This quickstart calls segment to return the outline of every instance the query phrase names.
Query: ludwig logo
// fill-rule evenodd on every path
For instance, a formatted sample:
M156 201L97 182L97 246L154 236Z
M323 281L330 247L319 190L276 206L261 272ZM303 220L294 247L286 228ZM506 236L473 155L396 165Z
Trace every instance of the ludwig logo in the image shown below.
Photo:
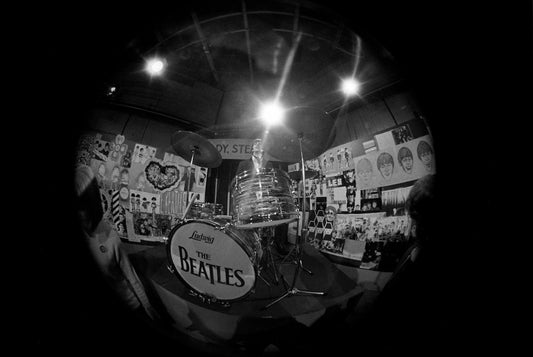
M195 230L191 235L189 238L190 239L200 241L202 241L209 244L212 244L214 240L214 237L209 236L202 233L197 233L199 232Z

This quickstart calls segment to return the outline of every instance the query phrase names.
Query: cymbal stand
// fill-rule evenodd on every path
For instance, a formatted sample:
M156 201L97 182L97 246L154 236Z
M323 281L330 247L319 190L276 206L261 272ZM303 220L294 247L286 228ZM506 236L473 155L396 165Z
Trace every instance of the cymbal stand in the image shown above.
M188 174L187 181L186 186L187 184L186 190L187 194L186 203L187 207L189 205L190 185L191 173L191 169L194 161L194 157L197 150L199 150L199 148L195 146L191 151L191 159L190 164L188 168Z
M298 254L295 254L296 248L298 244L298 240L291 248L285 257L281 260L280 264L290 263L299 265L301 269L310 275L313 275L313 272L309 269L303 266L302 260L301 257L298 257ZM297 229L297 240L300 239L298 233L301 230ZM302 227L303 225L303 221L304 217L302 215ZM300 225L300 221L298 219L298 225ZM291 258L291 261L288 261L288 258ZM303 232L303 226L302 228L302 234ZM303 215L305 214L304 212Z
M302 145L303 133L299 133L298 136L301 160L302 168L303 192L302 211L303 215L302 220L302 232L301 237L297 235L297 240L295 246L296 254L298 262L296 265L296 269L290 286L284 294L270 303L263 307L264 310L279 302L285 298L295 295L302 295L321 296L325 295L325 292L313 291L301 290L296 287L296 282L302 267L301 261L302 253L302 238L306 238L307 232L305 221L305 164L303 154Z

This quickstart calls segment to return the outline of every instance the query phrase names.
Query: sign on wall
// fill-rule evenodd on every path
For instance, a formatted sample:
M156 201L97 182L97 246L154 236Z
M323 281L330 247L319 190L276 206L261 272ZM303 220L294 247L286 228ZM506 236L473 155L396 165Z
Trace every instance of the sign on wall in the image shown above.
M241 160L245 160L250 158L252 154L252 147L254 139L242 139L236 138L238 139L208 139L217 149L220 152L222 159ZM269 161L282 161L272 156L265 152L265 159Z

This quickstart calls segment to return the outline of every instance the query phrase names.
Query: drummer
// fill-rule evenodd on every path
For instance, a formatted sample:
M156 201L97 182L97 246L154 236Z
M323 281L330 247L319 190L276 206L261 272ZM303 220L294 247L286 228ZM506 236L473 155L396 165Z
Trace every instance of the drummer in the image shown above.
M252 171L258 173L260 169L272 169L273 167L271 162L265 159L262 139L256 138L253 142L251 159L244 160L239 163L236 174L237 175L245 171ZM288 253L290 249L290 245L287 239L288 229L288 224L283 224L276 226L270 234L274 234L274 242L279 253L284 254Z
M263 168L272 169L272 163L264 158L264 153L262 139L258 138L254 140L252 147L252 154L250 158L251 159L243 160L239 163L237 170L237 175L245 171L249 171L254 170L255 172L259 172L259 169Z

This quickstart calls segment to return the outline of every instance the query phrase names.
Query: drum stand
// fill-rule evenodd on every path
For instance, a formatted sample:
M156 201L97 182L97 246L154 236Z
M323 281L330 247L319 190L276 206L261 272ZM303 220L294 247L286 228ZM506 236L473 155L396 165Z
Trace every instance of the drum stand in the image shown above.
M305 226L305 164L303 154L302 145L303 133L299 133L298 136L299 144L302 169L303 190L302 211L302 232L301 237L297 235L297 238L295 246L296 258L297 263L291 285L284 294L262 308L266 309L277 303L287 297L295 295L302 295L321 296L325 295L325 292L312 291L302 290L298 289L295 285L301 269L303 268L301 259L302 255L302 238L305 238L304 243L307 238L307 230Z
M271 271L273 272L275 285L279 285L279 279L278 274L274 260L272 250L272 246L273 242L272 237L267 237L266 241L264 245L265 256L263 259L265 263L261 264L258 270L258 275L268 286L272 285L260 274L270 268ZM270 226L265 228L258 228L258 234L261 240L263 240L263 236L262 231L264 229L272 229Z
M191 173L191 169L193 165L194 159L195 154L198 149L199 151L199 147L195 146L191 151L191 159L190 164L188 168L188 175L186 185L187 185L186 190L187 194L186 203L187 207L189 204L190 187Z

